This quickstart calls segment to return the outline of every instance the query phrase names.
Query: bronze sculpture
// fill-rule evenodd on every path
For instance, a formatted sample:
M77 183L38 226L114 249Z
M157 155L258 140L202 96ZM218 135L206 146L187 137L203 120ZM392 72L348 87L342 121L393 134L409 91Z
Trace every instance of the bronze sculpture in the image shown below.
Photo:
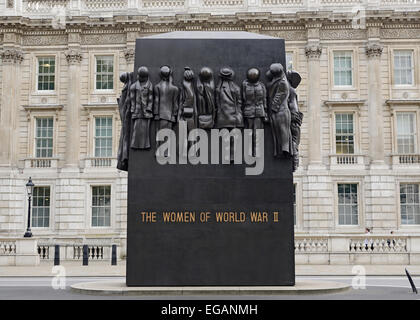
M301 132L301 128L303 117L303 113L299 111L298 104L298 99L297 95L296 90L301 81L301 77L296 71L291 71L287 73L287 78L289 82L290 86L290 92L289 99L288 103L291 114L291 131L293 146L293 169L294 171L298 168L299 164L299 148Z
M213 74L213 71L207 67L203 67L200 71L197 81L197 101L198 123L199 128L205 129L209 129L213 128L214 124L215 114L215 103L214 99L215 89Z
M179 116L178 120L185 121L187 122L187 128L188 132L193 129L197 127L198 118L197 114L196 97L194 81L194 72L188 67L184 67L184 78L181 91L180 98L180 103Z
M280 63L274 63L270 66L268 78L273 77L269 84L268 97L268 101L270 120L274 142L274 156L278 157L282 155L289 156L293 155L291 131L291 113L288 106L290 91L290 86L285 73L283 67Z
M196 81L192 68L184 67L183 80L181 90L173 84L172 71L169 66L161 66L160 71L160 82L154 86L149 79L149 72L147 67L143 66L138 69L136 82L133 73L121 73L120 80L124 85L118 103L122 126L118 151L118 158L117 169L128 171L129 149L147 149L151 148L150 133L150 125L152 119L156 120L156 129L171 129L179 121L185 121L187 132L195 128L210 129L214 127L220 129L248 128L252 130L252 155L256 157L258 144L256 130L264 128L264 122L270 122L274 143L274 157L282 156L293 157L293 171L299 166L299 147L303 114L299 111L296 90L301 81L300 75L295 71L285 72L281 63L273 63L266 74L267 80L267 88L260 79L260 72L256 67L249 68L241 88L234 83L234 71L229 67L220 68L220 81L215 88L212 69L205 67L201 68ZM233 159L233 150L231 146L231 162Z
M130 88L130 98L132 118L132 128L131 149L146 149L150 148L150 123L153 116L153 86L149 79L149 72L147 67L143 66L138 69L137 76L137 80Z
M242 110L242 102L240 88L233 82L234 74L232 69L228 67L225 67L220 70L220 81L216 89L216 128L242 128L244 125Z
M267 94L265 85L259 80L260 76L260 71L256 68L250 68L247 73L247 79L243 81L242 88L243 110L243 114L245 121L246 127L253 130L252 142L253 140L252 152L255 157L256 154L256 149L258 145L256 130L259 129L264 129L264 121L268 121L267 112Z
M131 137L130 133L131 131L131 119L130 96L130 87L132 83L133 77L133 73L126 72L121 74L120 81L125 84L122 89L121 96L117 99L119 110L121 122L121 127L119 145L117 157L117 167L119 170L128 171L128 165L129 149Z
M162 66L160 69L160 76L161 80L154 88L154 101L153 112L155 120L159 121L157 128L160 129L164 129L166 128L171 129L176 122L179 105L179 88L173 84L172 71L169 66Z

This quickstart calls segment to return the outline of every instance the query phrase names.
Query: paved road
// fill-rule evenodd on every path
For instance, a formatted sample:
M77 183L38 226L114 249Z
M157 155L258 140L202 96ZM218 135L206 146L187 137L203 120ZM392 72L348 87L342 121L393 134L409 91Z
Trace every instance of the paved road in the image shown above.
M54 290L51 285L52 278L46 277L4 277L0 278L0 300L15 299L61 299L65 300L69 299L74 300L81 299L85 300L94 299L131 299L156 300L157 298L161 300L223 300L227 299L246 300L284 300L307 299L313 300L322 299L329 299L333 300L342 299L391 299L420 300L420 295L413 294L407 278L401 277L368 276L366 279L366 289L351 289L345 292L317 295L291 295L269 296L170 296L140 296L136 297L106 296L99 296L85 295L72 292L69 286L75 283L82 282L101 281L109 279L116 280L122 280L125 278L117 277L68 277L66 280L66 289L62 289ZM301 276L296 278L303 280L327 280L352 284L352 277L342 276L321 276L317 277L309 276L305 277ZM414 277L414 281L420 289L420 277Z

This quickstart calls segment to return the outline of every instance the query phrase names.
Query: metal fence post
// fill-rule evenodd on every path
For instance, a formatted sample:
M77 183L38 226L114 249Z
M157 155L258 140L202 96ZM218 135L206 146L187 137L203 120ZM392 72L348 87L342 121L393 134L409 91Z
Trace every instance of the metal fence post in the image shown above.
M112 250L111 265L117 265L117 245L113 244L112 246Z
M60 265L60 245L55 245L54 260L54 265L57 266L55 265Z
M83 266L88 266L89 252L89 250L88 245L83 245Z

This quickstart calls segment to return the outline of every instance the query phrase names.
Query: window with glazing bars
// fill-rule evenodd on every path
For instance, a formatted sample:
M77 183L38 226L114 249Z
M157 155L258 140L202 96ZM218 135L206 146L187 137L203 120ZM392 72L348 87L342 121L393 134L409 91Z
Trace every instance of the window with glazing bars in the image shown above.
M416 153L416 126L415 124L416 120L416 116L415 112L396 112L397 122L397 150L399 154Z
M111 186L93 186L92 189L92 227L110 227L111 205Z
M95 120L95 157L112 157L112 117L96 117Z
M395 50L394 53L394 84L399 85L412 85L414 81L413 82L414 77L413 58L413 50Z
M358 216L358 184L338 184L338 215L339 225L358 225L359 221Z
M32 227L47 228L49 227L50 219L50 187L34 187L33 192L33 197L32 220Z
M354 154L354 118L352 113L338 113L335 115L336 133L335 131L336 139L336 154Z
M37 91L51 91L55 90L55 57L38 57L38 63L37 86Z
M338 51L334 53L334 86L352 86L353 84L352 78L353 78L352 71L353 73L352 60L352 51Z
M49 118L36 118L35 149L35 156L38 158L49 158L53 156L53 117Z
M96 72L95 76L96 84L96 90L112 90L114 87L113 81L114 79L114 56L96 56Z
M401 183L400 186L400 200L401 220L401 224L406 225L413 225L411 224L420 225L420 214L419 191L419 184L415 184Z

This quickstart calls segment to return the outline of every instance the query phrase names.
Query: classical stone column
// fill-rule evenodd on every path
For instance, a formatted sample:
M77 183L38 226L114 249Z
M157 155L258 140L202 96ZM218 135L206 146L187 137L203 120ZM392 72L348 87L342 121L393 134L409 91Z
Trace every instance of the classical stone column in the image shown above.
M380 58L384 47L377 43L369 43L366 47L366 54L368 58L368 109L369 131L369 137L370 143L369 148L370 156L372 164L384 164L384 149L383 126L383 102L381 92Z
M323 49L317 44L308 44L305 49L305 53L308 59L308 97L307 101L308 109L308 114L307 116L309 144L308 148L309 152L308 159L309 157L309 165L322 165L321 144L321 104L320 71L320 57Z
M3 67L2 78L2 87L0 111L0 135L1 139L0 148L0 166L17 166L18 144L18 132L17 128L18 120L18 111L20 104L20 89L22 80L21 78L20 65L23 60L23 54L20 50L13 48L9 49L5 49L0 55Z
M81 80L81 66L82 54L76 49L69 49L65 54L68 64L68 80L66 114L66 157L65 162L67 167L78 167L79 165L80 132L80 102L81 90L80 86Z

